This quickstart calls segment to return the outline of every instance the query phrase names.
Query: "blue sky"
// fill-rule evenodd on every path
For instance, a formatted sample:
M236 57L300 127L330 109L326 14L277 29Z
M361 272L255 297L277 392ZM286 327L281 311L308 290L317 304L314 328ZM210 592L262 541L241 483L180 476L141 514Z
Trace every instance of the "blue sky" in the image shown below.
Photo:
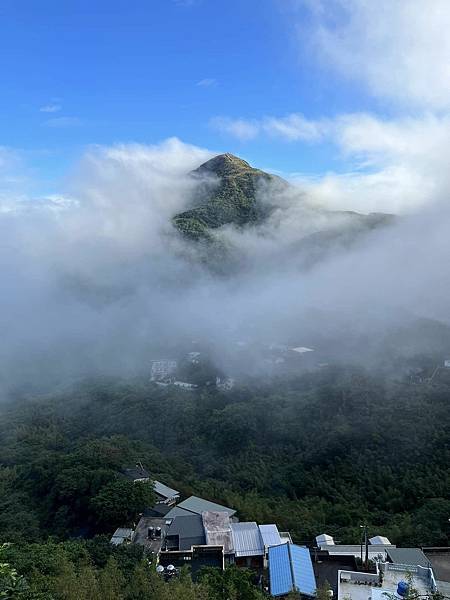
M376 104L364 92L321 67L301 39L308 33L310 14L306 9L276 0L200 0L189 2L166 0L97 0L55 1L5 0L1 4L0 63L2 82L0 100L0 145L21 150L50 191L53 179L62 176L87 145L123 142L156 143L170 136L177 136L185 142L244 155L258 165L284 171L303 171L311 173L339 167L336 152L328 145L287 144L277 139L241 141L225 135L210 123L215 117L260 118L270 114L282 115L299 112L312 119L347 111L364 110Z
M321 178L320 196L356 196L368 186L368 193L400 206L402 194L412 194L411 180L431 186L430 178L443 177L447 169L425 171L416 150L423 146L426 164L440 162L449 138L450 75L447 57L450 52L450 7L447 0L435 0L425 11L422 0L379 0L375 3L358 0L88 0L3 0L0 5L0 177L3 157L17 155L28 182L27 194L47 194L56 192L89 146L123 143L157 144L174 135L187 144L238 154L259 167L287 174L298 173L305 179Z

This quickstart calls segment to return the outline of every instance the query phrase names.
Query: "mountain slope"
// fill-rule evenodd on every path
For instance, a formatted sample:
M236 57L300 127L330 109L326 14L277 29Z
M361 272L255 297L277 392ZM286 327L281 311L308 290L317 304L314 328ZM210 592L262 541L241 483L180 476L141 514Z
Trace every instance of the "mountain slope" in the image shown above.
M390 224L396 218L392 215L380 213L363 214L350 211L333 211L309 203L305 194L281 178L254 168L245 161L230 154L221 154L209 160L190 173L195 182L195 198L189 209L175 215L171 223L186 240L193 242L187 248L194 260L199 261L215 272L224 274L238 270L257 269L265 270L278 264L290 264L301 270L309 268L327 257L346 250L363 240L370 232ZM248 244L248 236L238 235L251 227L252 231L252 243ZM234 233L221 228L227 225L234 225Z
M175 227L184 235L193 239L209 239L211 231L227 224L234 224L239 226L260 223L270 214L270 206L258 199L258 192L263 193L265 187L275 185L280 188L288 187L288 183L277 177L252 167L245 161L227 153L215 157L205 163L191 173L192 177L199 179L200 183L197 198L192 208L176 215L173 220Z

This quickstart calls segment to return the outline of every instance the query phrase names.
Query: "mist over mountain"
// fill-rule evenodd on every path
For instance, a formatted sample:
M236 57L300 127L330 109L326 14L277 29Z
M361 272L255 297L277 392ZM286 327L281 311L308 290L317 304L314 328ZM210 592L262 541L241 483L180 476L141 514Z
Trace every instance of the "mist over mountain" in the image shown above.
M222 365L237 340L314 345L325 350L335 360L371 362L385 356L383 338L400 328L413 327L418 317L448 323L447 301L450 285L448 273L441 262L448 248L448 208L430 206L410 216L365 215L319 207L303 189L260 171L232 157L212 159L212 153L172 139L158 146L127 145L90 149L58 198L10 201L0 217L3 250L0 267L2 272L0 372L4 391L15 386L56 381L97 373L125 375L148 372L150 359L189 345L194 340L208 348L213 360ZM180 218L184 224L199 221L202 231L200 238L179 232ZM422 352L423 330L400 352L413 355ZM222 261L225 247L228 266L218 273L209 267ZM245 359L239 364L242 372L247 370Z
M277 240L277 246L272 248L265 258L266 263L283 260L283 253L288 253L290 258L299 268L309 266L326 256L327 252L349 247L365 233L392 222L395 215L379 213L363 214L352 211L329 210L311 203L305 194L282 178L251 167L247 162L226 152L214 157L191 172L190 176L197 182L191 208L174 216L173 223L183 236L199 243L197 248L205 264L214 269L223 271L226 265L239 268L248 267L260 257L261 247L269 239L295 204L297 212L295 219L296 231L292 232L293 237L284 244ZM233 238L231 229L221 229L230 225L236 233L243 233L247 227L259 236L258 257L252 256L252 250Z

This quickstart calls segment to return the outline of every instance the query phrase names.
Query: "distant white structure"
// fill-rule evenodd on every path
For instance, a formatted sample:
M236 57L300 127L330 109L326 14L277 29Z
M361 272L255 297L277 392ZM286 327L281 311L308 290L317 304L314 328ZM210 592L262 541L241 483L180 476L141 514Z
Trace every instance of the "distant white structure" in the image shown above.
M295 348L291 348L291 350L300 354L311 352L315 351L314 350L310 348L306 347L293 347Z
M153 360L151 364L151 381L160 381L165 379L169 377L177 370L178 364L177 360L173 359L160 359L158 360Z
M400 600L408 591L410 583L415 588L417 597L429 597L438 590L432 568L426 567L376 561L375 566L376 572L362 572L338 570L338 589L337 600L385 600L389 598L396 598Z
M444 362L444 367L449 368L450 368L450 359L446 359Z
M369 539L370 544L375 545L375 544L380 545L391 545L391 544L390 540L386 537L382 536L375 536Z
M179 381L175 381L174 380L173 385L181 388L187 390L193 390L197 388L199 386L196 384L185 382Z
M193 364L199 364L200 362L201 353L197 351L193 351L188 353L188 360Z
M234 387L235 383L235 379L228 377L221 379L220 377L216 377L216 388L225 391L230 390Z
M321 547L323 545L335 545L334 538L331 536L326 534L322 534L315 537L317 547Z
M132 541L134 532L132 529L126 528L117 528L110 540L110 543L114 545L121 545L125 543L129 543Z

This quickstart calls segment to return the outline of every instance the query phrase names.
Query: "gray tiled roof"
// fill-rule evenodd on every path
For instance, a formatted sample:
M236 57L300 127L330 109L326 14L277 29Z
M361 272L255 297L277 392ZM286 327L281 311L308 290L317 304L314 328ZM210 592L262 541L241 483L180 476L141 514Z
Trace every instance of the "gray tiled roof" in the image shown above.
M229 516L233 516L236 511L232 509L204 499L195 496L191 496L182 502L178 504L178 507L200 515L204 512L212 511L215 512L226 512Z

